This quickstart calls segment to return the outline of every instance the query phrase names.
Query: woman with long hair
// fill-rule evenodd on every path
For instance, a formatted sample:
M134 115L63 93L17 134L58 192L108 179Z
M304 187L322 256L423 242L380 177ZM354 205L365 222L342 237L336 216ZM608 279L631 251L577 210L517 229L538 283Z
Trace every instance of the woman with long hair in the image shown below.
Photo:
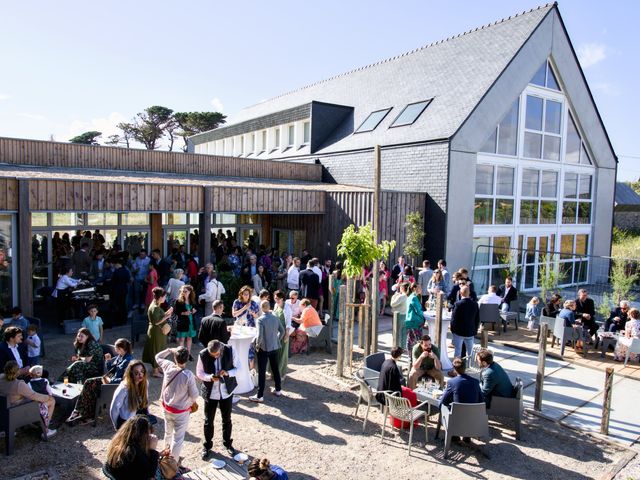
M252 278L253 287L254 291L259 292L264 289L268 289L269 283L267 277L265 273L265 268L262 264L258 264L256 268L256 274Z
M431 279L427 282L427 290L430 295L430 300L435 300L436 297L439 291L444 291L445 289L444 278L442 272L439 270L435 270L432 275Z
M410 286L410 294L407 299L407 314L405 320L405 326L407 334L406 343L407 352L412 352L415 344L419 342L422 336L422 327L425 321L419 297L421 290L420 285L414 282Z
M260 309L257 303L251 298L252 288L245 285L239 290L238 297L234 302L232 306L232 315L235 320L235 325L246 325L252 327L256 326L256 319L260 313ZM255 350L252 344L249 351L249 356L250 368L253 368L255 354Z
M124 378L115 391L110 408L110 417L115 429L119 429L124 422L137 414L150 416L148 410L149 403L148 396L148 384L149 384L146 367L143 362L139 360L133 360L129 364L124 374Z
M277 289L274 293L275 307L274 305L273 314L277 317L284 328L285 333L280 341L280 347L278 355L278 367L281 378L281 380L284 380L288 367L289 345L289 333L291 325L292 312L291 311L290 305L285 303L285 293Z
M194 317L196 312L195 304L196 305L195 293L191 285L187 284L181 287L180 293L174 305L174 314L177 318L176 334L177 340L179 346L185 346L185 338L186 340L186 348L189 353L189 360L193 360L190 353L192 344L192 340L197 334L195 327L195 321Z
M105 472L117 480L140 479L148 480L156 478L156 473L158 469L160 454L156 449L158 441L146 416L138 415L126 421L110 442L107 451L107 457L104 467Z
M248 466L247 471L251 478L258 480L288 480L288 475L282 468L276 465L271 465L269 460L265 458L259 459L258 457L251 460Z
M166 311L162 308L162 304L166 301L166 293L164 289L160 287L155 287L152 292L154 299L148 309L148 319L149 323L147 332L148 338L144 346L142 357L143 361L152 365L153 369L152 377L162 378L158 364L155 359L155 355L166 348L166 335L162 332L162 328L169 320L173 313L173 306Z
M121 338L115 341L115 350L117 355L113 358L108 353L104 355L108 372L104 375L87 379L84 383L82 392L77 401L75 408L70 416L67 420L68 424L79 420L83 420L87 422L95 417L95 410L96 400L100 392L101 385L106 384L120 384L124 377L125 373L132 358L132 345L127 339Z
M68 366L58 379L61 382L66 376L69 382L83 384L87 379L99 376L103 371L104 354L101 346L94 338L88 328L80 328L76 336L74 347L76 354L71 357L72 364Z

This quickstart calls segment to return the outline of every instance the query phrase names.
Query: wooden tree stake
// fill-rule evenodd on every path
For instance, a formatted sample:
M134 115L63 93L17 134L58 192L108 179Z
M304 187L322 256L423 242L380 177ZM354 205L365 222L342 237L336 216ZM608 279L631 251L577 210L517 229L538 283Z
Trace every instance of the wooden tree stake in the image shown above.
M541 324L539 347L537 366L534 401L534 410L541 411L542 405L543 390L546 354L548 326L547 324Z
M337 356L336 371L336 375L340 377L343 376L345 352L345 330L347 314L347 286L342 284L339 288L339 311Z
M600 433L604 435L609 435L609 425L611 406L614 370L611 366L606 369L605 383L603 395L602 417L601 422L601 426Z

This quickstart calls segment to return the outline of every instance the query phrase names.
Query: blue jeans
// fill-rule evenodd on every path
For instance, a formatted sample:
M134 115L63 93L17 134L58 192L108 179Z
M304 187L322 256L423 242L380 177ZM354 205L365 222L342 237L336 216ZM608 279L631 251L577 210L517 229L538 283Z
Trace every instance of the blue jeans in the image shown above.
M460 357L463 343L466 345L467 356L470 356L473 348L474 342L474 336L467 337L463 337L452 333L452 340L454 347L454 357Z

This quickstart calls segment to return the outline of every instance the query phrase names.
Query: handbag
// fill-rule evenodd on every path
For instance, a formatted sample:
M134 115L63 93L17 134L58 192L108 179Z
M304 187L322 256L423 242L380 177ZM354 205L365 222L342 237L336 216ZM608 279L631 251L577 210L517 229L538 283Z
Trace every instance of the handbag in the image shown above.
M178 471L178 464L176 460L171 456L161 456L159 462L160 469L162 474L165 479L173 479L176 475Z
M171 332L171 325L167 322L162 325L161 330L162 334L166 336Z
M194 413L198 411L199 406L196 400L192 405L191 408L190 413Z

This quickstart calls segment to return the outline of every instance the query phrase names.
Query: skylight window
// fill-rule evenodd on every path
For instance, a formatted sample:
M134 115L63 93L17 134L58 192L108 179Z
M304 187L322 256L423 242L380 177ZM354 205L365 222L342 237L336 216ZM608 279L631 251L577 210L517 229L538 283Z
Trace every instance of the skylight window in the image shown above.
M387 108L387 109L375 111L369 114L369 115L360 126L356 129L355 133L367 132L375 130L391 109L392 108Z
M415 103L409 104L404 108L392 123L389 127L396 127L410 125L414 123L426 108L432 100L428 100Z

